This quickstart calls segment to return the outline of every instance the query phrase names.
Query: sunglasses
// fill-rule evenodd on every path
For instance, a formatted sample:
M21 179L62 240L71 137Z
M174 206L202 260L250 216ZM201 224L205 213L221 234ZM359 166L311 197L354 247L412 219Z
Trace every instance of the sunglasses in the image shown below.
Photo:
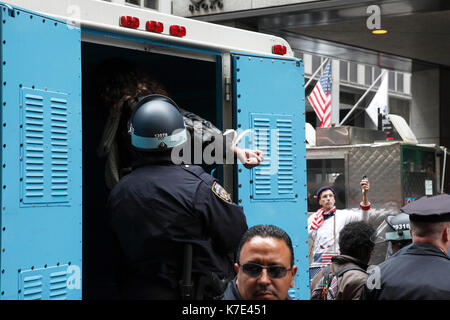
M282 266L272 265L268 266L264 266L254 263L245 263L247 264L239 265L243 268L244 273L251 277L257 277L261 274L263 269L267 269L267 274L272 278L281 278L285 276L287 272L288 271L292 270L292 268L288 269Z

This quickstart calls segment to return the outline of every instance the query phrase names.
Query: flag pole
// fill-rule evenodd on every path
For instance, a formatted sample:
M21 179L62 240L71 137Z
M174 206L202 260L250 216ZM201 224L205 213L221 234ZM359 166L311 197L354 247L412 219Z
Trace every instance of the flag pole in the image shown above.
M342 126L344 123L353 112L359 104L364 98L372 88L378 81L387 71L388 70L383 70L383 71L372 84L366 91L363 95L357 102L350 111L344 118L340 123L339 126Z
M443 170L441 184L441 194L444 193L444 183L445 175L446 163L447 153L447 148L445 147L440 147L443 148L444 154L443 166Z
M324 62L321 64L310 78L307 83L306 83L304 87L305 89L306 91L306 89L310 83L314 78L316 75L322 68L327 62L330 58L326 58Z

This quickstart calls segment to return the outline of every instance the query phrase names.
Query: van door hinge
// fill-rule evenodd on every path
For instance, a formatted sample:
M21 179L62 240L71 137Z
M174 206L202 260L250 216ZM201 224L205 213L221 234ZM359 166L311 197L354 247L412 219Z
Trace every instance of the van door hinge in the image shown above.
M231 81L229 77L225 77L225 101L230 101L231 99Z
M16 17L15 16L14 8L11 5L3 3L3 4L0 5L1 6L3 6L7 8L8 10L8 15L12 17Z

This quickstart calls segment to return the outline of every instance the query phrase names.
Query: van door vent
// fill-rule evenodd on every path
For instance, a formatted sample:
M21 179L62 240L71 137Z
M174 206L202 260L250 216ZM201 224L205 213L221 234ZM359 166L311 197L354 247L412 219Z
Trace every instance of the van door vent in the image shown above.
M51 194L54 199L62 198L63 201L68 195L68 134L67 111L67 100L53 97L51 99L51 172Z
M271 197L272 192L270 170L271 151L270 142L270 118L262 117L258 116L253 118L253 125L255 137L255 147L260 150L264 153L264 160L259 166L255 168L254 179L254 199L258 199L267 197Z
M42 279L42 275L29 275L31 276L27 276L23 277L23 289L20 291L23 291L23 299L26 300L41 300L42 298L42 285L43 287Z
M21 93L21 99L23 108L21 132L22 181L21 206L38 205L48 205L68 202L69 198L68 192L69 182L68 176L69 154L68 109L67 94L24 88Z
M51 300L63 300L67 299L67 272L64 270L62 271L50 273L50 291L49 296Z
M19 299L28 300L63 300L67 299L68 291L67 282L68 276L67 271L68 265L63 265L61 266L56 266L33 269L24 270L19 273Z
M33 92L31 93L25 94L25 100L23 104L24 111L23 130L24 142L23 140L24 157L23 159L25 168L24 187L24 203L33 202L44 197L44 97Z
M286 118L282 119L277 119L278 149L278 161L279 165L278 170L278 194L281 196L288 196L292 197L294 191L293 190L293 140L292 119Z
M260 114L252 113L251 118L252 128L254 132L255 147L264 152L264 160L259 167L255 167L252 171L252 175L254 182L252 186L252 200L278 200L295 199L294 195L293 172L294 161L293 148L293 129L292 124L293 118L289 115L267 114Z

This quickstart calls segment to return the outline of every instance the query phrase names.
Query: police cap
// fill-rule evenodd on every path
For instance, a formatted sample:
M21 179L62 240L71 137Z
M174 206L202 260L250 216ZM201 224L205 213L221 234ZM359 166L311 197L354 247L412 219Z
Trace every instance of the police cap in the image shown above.
M443 194L430 197L425 196L417 200L412 202L405 206L400 210L409 215L412 222L439 222L450 221L450 195L446 194Z

